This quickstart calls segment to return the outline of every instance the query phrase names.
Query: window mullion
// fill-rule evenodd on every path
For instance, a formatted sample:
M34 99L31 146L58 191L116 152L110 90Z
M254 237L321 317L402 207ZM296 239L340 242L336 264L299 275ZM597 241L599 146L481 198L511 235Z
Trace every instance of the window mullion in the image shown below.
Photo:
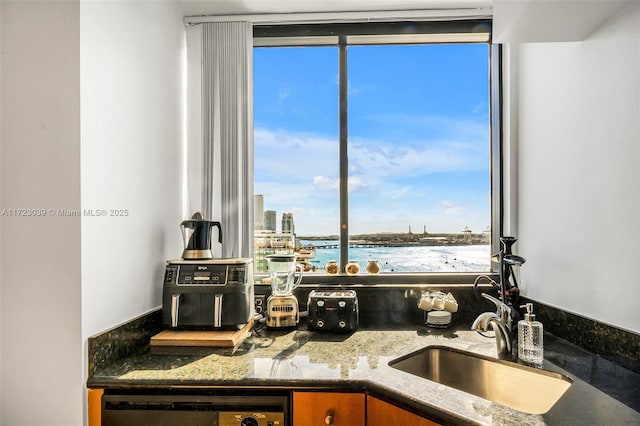
M349 225L348 218L348 143L347 100L348 91L347 74L347 50L346 37L342 35L339 39L338 49L339 55L339 113L340 165L339 169L340 179L339 191L340 205L340 270L344 273L348 258Z
M501 98L502 88L501 68L502 60L502 50L499 44L491 44L489 48L489 83L490 93L489 98L491 103L490 112L491 145L490 149L491 155L491 235L491 253L498 253L500 249L500 238L504 233L504 226L503 219L505 215L504 182L503 157L502 118L502 102ZM495 273L499 272L499 263L491 262L491 271ZM511 229L509 235L514 235L515 227L510 223ZM516 205L514 200L510 200L511 209Z

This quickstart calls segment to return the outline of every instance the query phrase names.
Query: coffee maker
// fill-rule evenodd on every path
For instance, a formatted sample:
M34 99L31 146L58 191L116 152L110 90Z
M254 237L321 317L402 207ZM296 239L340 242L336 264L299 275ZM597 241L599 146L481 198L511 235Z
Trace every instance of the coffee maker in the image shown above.
M266 326L272 328L280 328L295 327L299 321L299 309L298 300L292 291L301 283L304 267L305 266L296 264L296 254L275 254L266 256L272 291L267 301L266 312ZM296 269L299 268L299 274L296 280Z
M200 213L195 213L192 218L181 223L184 246L182 258L167 261L164 278L163 291L163 322L165 326L176 329L240 329L250 321L254 313L254 295L253 260L248 258L222 259L213 259L211 248L211 229L216 226L221 231L221 223L204 220ZM218 241L222 243L220 233Z

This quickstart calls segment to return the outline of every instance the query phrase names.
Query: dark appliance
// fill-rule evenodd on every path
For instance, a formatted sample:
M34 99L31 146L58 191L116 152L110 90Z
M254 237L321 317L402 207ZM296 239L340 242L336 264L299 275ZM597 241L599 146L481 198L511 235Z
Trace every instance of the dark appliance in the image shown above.
M165 272L163 290L163 325L173 328L192 329L240 329L249 322L254 312L254 287L252 259L246 258L231 259L189 260L168 260Z
M204 259L213 259L211 247L211 230L214 226L218 228L218 242L222 244L222 231L220 222L204 220L200 212L195 212L190 220L185 220L181 223L181 227L183 238L184 248L182 258L195 260Z
M101 422L102 426L147 426L151 425L176 426L290 426L289 411L289 398L287 394L266 394L248 391L240 393L232 392L200 391L161 393L149 391L147 395L140 392L124 392L110 393L106 391L102 397Z
M310 292L308 300L308 330L339 332L352 332L358 329L359 322L359 312L357 296L355 290L333 290L329 291L321 290L314 290Z

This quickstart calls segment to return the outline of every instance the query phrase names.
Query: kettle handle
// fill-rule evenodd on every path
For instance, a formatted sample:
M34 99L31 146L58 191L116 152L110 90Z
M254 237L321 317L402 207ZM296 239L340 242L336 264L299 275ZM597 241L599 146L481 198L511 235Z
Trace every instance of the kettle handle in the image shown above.
M222 232L221 223L216 221L215 222L211 222L211 226L214 226L218 228L218 242L221 243L222 243Z

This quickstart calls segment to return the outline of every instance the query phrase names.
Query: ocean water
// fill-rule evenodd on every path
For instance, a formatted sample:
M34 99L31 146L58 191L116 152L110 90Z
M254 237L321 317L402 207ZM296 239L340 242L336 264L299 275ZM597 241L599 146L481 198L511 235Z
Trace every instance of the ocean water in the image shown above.
M357 261L363 273L368 260L377 260L381 267L381 272L490 272L490 245L486 245L434 246L400 247L377 247L373 248L357 247L349 249L349 260ZM317 248L315 257L309 262L323 273L325 264L330 260L339 260L339 248ZM309 241L301 240L302 245L312 244L316 246L337 244L337 241Z

